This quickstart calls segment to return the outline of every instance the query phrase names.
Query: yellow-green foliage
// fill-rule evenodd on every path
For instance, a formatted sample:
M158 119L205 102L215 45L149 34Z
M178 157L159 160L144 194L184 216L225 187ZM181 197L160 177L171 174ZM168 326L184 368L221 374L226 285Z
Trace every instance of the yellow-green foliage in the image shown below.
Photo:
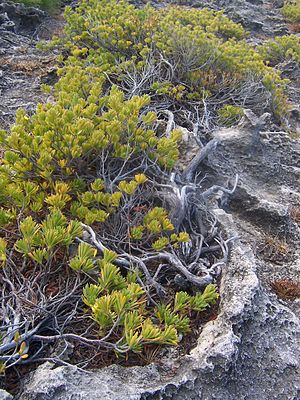
M298 0L289 0L287 1L286 1L282 9L282 12L283 14L289 21L298 23L299 21L300 23L300 1Z
M119 279L122 284L122 292L113 295L117 305L113 313L119 311L122 318L120 305L127 294L128 319L145 296L144 289L132 281L130 273L123 279L107 252L100 263L96 262L97 251L86 243L80 243L75 256L70 260L70 245L82 236L81 221L95 228L100 236L105 230L103 224L122 207L126 207L133 213L128 204L133 208L135 196L143 199L140 192L149 179L139 168L140 160L146 157L164 170L172 168L178 159L179 130L172 131L169 137L161 136L154 128L157 123L156 113L145 110L151 100L148 95L125 98L124 94L115 86L103 89L105 77L89 70L87 74L80 65L69 66L64 77L58 84L54 92L54 101L38 105L35 114L30 117L21 109L17 111L16 122L9 132L0 131L0 144L3 154L0 166L0 227L16 231L17 238L13 241L0 240L0 261L1 269L8 262L19 262L21 254L26 265L34 265L45 270L57 269L57 256L62 265L67 262L74 271L87 273L101 267L99 282L105 285L113 268L115 281ZM166 238L170 246L189 239L187 234L181 233L176 234L165 210L149 206L141 214L141 222L150 233L144 240L143 248L160 250L164 248L158 240ZM143 338L136 347L136 339L130 336L132 330L126 331L126 349L139 350L144 341L174 344L178 341L177 332L174 327L161 328L149 319L154 310L149 309L143 319L142 332ZM101 304L105 299L98 298L96 308L91 311L95 320L102 323ZM123 220L124 229L128 236L123 237L125 243L130 240L130 230L135 224L129 220ZM159 232L151 232L151 220L162 224ZM118 181L118 175L125 164L128 177ZM131 165L135 165L135 173L131 174ZM135 295L138 299L138 304L132 303Z
M7 259L6 254L7 242L2 238L0 238L0 267L5 265L6 259Z
M270 63L271 65L275 65L279 63L289 59L293 59L298 62L300 62L300 37L295 35L286 35L284 36L275 37L274 39L266 41L259 50L262 55L266 61Z
M138 9L124 1L86 0L74 11L67 7L66 39L64 44L69 54L59 72L60 78L54 89L44 86L44 91L52 94L51 102L39 104L34 115L29 117L24 110L17 111L16 122L9 132L0 131L0 145L3 155L0 166L0 227L13 234L9 239L0 238L0 266L10 263L15 269L23 256L23 268L29 265L46 272L68 264L73 272L86 277L98 270L98 280L85 288L83 298L99 328L101 338L113 328L113 338L117 352L140 351L148 343L178 344L180 334L190 330L190 316L196 311L203 311L218 298L215 286L209 285L204 292L191 296L180 291L166 304L149 307L143 279L132 264L120 270L117 253L107 250L101 252L83 241L82 222L90 226L109 248L109 238L121 241L125 251L135 257L147 252L173 251L182 243L191 240L186 232L176 232L166 210L144 196L143 191L152 185L151 178L146 175L152 165L161 167L161 174L172 169L178 160L181 131L174 129L168 136L164 136L156 114L151 109L151 101L167 97L175 101L197 100L218 94L220 82L230 89L237 88L250 77L260 80L274 96L274 107L282 95L282 82L278 72L264 64L263 57L244 41L245 34L241 26L232 22L220 12L173 7L157 10L149 6ZM142 95L133 96L117 87L124 85L126 73L140 74L151 64L161 72L143 88ZM219 110L219 117L234 124L240 116L240 108L227 105ZM70 256L73 242L79 243L76 253Z
M219 123L222 125L227 126L231 126L238 123L243 115L243 111L242 108L231 105L225 105L219 109L218 112Z
M73 80L68 66L85 68L85 74L109 74L111 78L117 82L122 81L128 72L140 73L150 64L156 65L161 75L158 79L142 89L152 95L173 97L177 100L187 99L200 100L205 96L218 94L221 86L237 88L250 77L263 82L266 90L273 94L273 110L279 112L282 103L284 82L280 77L279 72L265 64L262 55L245 41L246 34L241 26L231 21L220 12L204 9L200 10L172 6L157 10L148 5L142 9L136 8L125 1L97 0L88 0L81 3L75 11L67 7L65 15L67 20L64 44L70 54L65 63L65 67L59 72L63 77L58 86L67 85ZM171 63L173 66L172 73L164 74Z
M17 251L37 262L38 264L42 264L50 258L54 251L54 249L60 246L68 247L72 244L76 237L80 237L82 234L82 225L77 221L72 220L68 222L66 217L57 209L53 209L44 221L40 223L35 222L30 216L22 220L20 224L20 232L23 238L16 241L14 246L16 251Z
M137 282L137 276L135 272L129 272L126 277L122 276L119 269L114 263L117 258L117 254L111 251L104 251L103 259L97 261L99 269L99 278L97 284L88 284L83 291L83 302L91 308L92 318L99 324L100 336L105 336L113 327L119 333L116 342L116 351L121 352L133 351L138 353L145 344L162 344L177 345L179 340L178 333L187 333L190 329L190 320L188 316L192 310L203 311L216 302L218 296L215 285L208 285L202 293L192 296L184 292L176 293L173 304L162 304L153 309L147 308L147 296L145 290Z
M9 135L3 131L1 135L1 147L5 150L0 171L1 182L0 187L0 196L2 209L0 213L0 222L7 223L13 216L14 208L22 209L24 213L44 213L46 209L57 208L75 216L86 223L103 222L119 205L124 193L131 194L147 180L145 176L136 174L136 179L131 182L120 182L118 190L106 192L105 182L102 178L95 179L95 172L91 166L100 153L107 162L137 158L141 152L146 152L163 167L172 167L178 158L177 142L179 138L177 131L170 138L158 137L152 127L157 118L154 113L142 113L143 107L149 103L149 97L135 97L125 101L123 93L114 87L107 96L102 96L101 83L91 85L88 79L74 73L75 85L73 96L61 89L56 103L39 104L35 115L29 118L22 110L18 110L16 124L12 127ZM80 89L75 86L80 80Z
M178 234L174 233L174 227L168 216L166 210L160 207L155 207L145 215L144 214L143 220L140 225L134 226L130 229L130 235L133 240L138 240L142 242L152 242L152 248L157 251L160 251L164 249L169 245L176 247L178 243L187 242L190 240L189 235L185 232L181 232Z

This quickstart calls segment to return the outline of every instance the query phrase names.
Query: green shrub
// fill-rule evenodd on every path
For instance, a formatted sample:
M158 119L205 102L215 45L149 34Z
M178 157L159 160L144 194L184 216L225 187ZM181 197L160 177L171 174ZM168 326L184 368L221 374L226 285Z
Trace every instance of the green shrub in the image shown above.
M152 112L142 112L142 108L149 104L149 96L133 97L126 101L122 92L113 87L108 95L102 96L102 80L91 84L88 77L73 72L73 78L76 83L80 82L81 92L76 94L77 89L76 85L70 93L60 92L58 100L55 104L40 104L35 115L30 118L20 109L17 114L16 124L12 127L10 136L2 132L1 146L5 149L0 175L2 179L1 194L2 206L25 208L30 212L43 213L45 208L65 210L87 223L102 222L118 207L123 194L133 194L143 181L139 176L131 182L119 182L110 193L105 192L106 176L100 176L95 180L96 171L90 168L100 152L108 165L113 161L121 166L127 158L129 165L135 163L142 153L147 153L149 157L166 168L172 168L178 157L177 143L180 138L177 131L173 131L170 138L158 137L152 128L156 122L156 115ZM109 174L109 166L102 166ZM114 180L114 175L110 174L109 179ZM116 177L119 171L115 171Z
M146 161L161 167L160 171L169 171L178 160L180 132L174 129L167 138L153 128L157 125L157 115L152 111L146 111L150 98L146 95L125 99L124 94L113 85L109 91L103 89L104 76L90 76L77 66L68 70L72 75L72 85L63 90L63 84L56 94L56 101L38 105L35 114L30 118L21 108L17 113L16 122L11 128L11 132L1 131L0 138L1 147L4 151L0 169L0 219L2 232L16 232L13 240L0 239L0 266L6 268L13 268L20 263L20 254L23 259L22 268L30 270L40 268L47 276L67 263L78 274L99 271L99 288L95 289L99 295L91 309L92 317L101 327L100 336L113 326L117 328L109 345L118 352L131 351L140 351L145 343L177 344L180 327L184 325L187 331L189 321L186 316L174 316L174 323L161 322L154 316L155 310L145 304L146 292L140 276L135 272L133 265L122 273L114 263L116 254L105 249L103 261L99 262L99 251L88 244L80 242L74 257L71 251L72 245L81 240L83 233L81 221L95 229L100 236L108 232L126 248L132 240L136 242L129 251L137 252L135 245L141 245L140 251L156 252L174 248L180 243L189 241L189 235L184 232L176 233L166 211L161 207L153 207L149 200L147 207L137 214L135 210L144 199L143 188L149 182L144 172L148 169ZM205 303L205 309L218 298L215 287L211 286L203 295L210 290L213 298ZM12 357L26 358L17 341ZM90 301L88 296L89 290L85 289L85 302ZM134 323L137 311L139 316L139 325ZM197 309L195 305L191 303L191 309Z
M219 123L222 125L227 126L231 126L237 124L243 116L243 112L242 108L231 105L224 105L223 107L218 110Z
M81 3L75 11L67 6L65 14L66 22L64 45L69 54L60 73L62 78L58 86L59 91L62 84L67 87L70 78L69 67L83 67L86 72L94 75L104 74L130 94L148 93L156 103L161 101L198 101L214 99L213 104L218 104L215 100L221 93L223 101L225 94L230 102L245 104L245 97L249 99L249 106L255 104L254 96L259 103L262 97L262 90L272 99L269 108L278 114L284 111L285 101L283 91L286 82L280 78L280 72L266 65L261 54L245 41L246 34L241 26L231 21L220 12L204 9L200 10L172 6L157 10L149 6L139 10L125 1L89 0ZM250 84L255 86L257 82L262 82L262 88L259 92L251 89ZM239 94L244 90L248 90L248 96ZM61 40L54 40L53 45L61 43Z
M193 311L203 311L216 302L218 296L215 285L208 285L203 293L191 296L184 292L177 292L174 299L173 304L161 304L151 311L147 305L147 296L145 291L136 281L136 276L133 272L124 277L120 274L120 269L113 264L118 255L110 251L105 251L102 259L98 262L100 270L99 283L87 285L84 289L83 294L84 303L91 308L92 316L100 328L100 336L105 336L114 326L118 334L116 349L119 353L131 351L140 352L146 344L161 344L178 345L178 333L185 334L190 331L190 319L188 315Z
M88 0L81 2L76 10L66 9L66 37L52 43L64 46L66 57L61 57L60 79L53 89L44 85L43 89L52 96L50 102L38 105L34 116L28 116L23 109L17 112L16 121L9 132L0 131L0 146L4 153L0 166L0 225L5 235L0 241L0 266L25 275L16 279L16 284L28 280L28 274L38 272L35 282L42 275L42 286L37 294L51 303L52 293L47 297L45 283L59 275L67 265L76 277L76 303L80 297L78 290L83 290L83 300L99 330L101 344L120 353L132 351L138 352L151 343L176 345L181 334L187 333L196 314L215 302L218 296L214 285L208 285L204 292L176 292L176 287L166 284L167 290L153 278L162 268L177 269L183 258L182 272L189 247L193 245L188 232L175 230L164 204L161 188L170 187L170 174L179 157L180 129L166 129L167 122L159 117L162 109L180 110L188 116L192 109L210 111L215 119L225 125L237 123L242 112L239 106L259 95L259 105L263 94L272 99L268 108L279 114L285 106L284 83L279 72L266 64L263 56L245 41L246 34L241 26L232 22L220 12L173 7L157 10L150 6L138 9L124 1ZM11 342L4 358L11 366L30 355L29 346L17 329L15 339L9 335ZM54 310L64 309L69 294L58 294L58 299L54 296ZM201 279L186 268L185 277L194 277L195 289ZM28 330L28 320L25 316L18 326ZM251 82L260 89L253 94ZM41 318L32 317L33 325ZM49 318L48 304L44 312ZM62 339L63 325L58 336ZM173 269L170 280L176 275ZM169 283L168 270L165 279Z
M282 9L282 12L283 14L289 21L297 23L300 22L300 1L298 0L288 0L290 1L286 1Z
M300 37L295 35L288 35L284 36L276 37L274 39L266 41L259 50L263 57L265 61L270 63L272 65L276 65L289 59L293 59L298 62L300 62Z

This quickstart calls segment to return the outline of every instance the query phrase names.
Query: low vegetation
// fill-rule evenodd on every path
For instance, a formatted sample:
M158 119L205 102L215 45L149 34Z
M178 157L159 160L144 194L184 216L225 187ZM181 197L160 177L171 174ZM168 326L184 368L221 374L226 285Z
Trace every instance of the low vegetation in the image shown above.
M81 360L78 365L85 367L102 351L123 354L141 353L146 346L157 344L177 345L183 335L190 332L200 313L216 303L218 296L216 283L227 260L230 239L225 237L209 207L209 199L217 193L230 194L236 189L237 177L231 188L216 185L204 189L199 182L199 165L216 146L216 141L208 139L208 132L217 125L232 126L240 121L244 107L268 111L280 121L286 111L287 101L284 92L286 81L280 78L280 72L267 63L273 56L266 47L262 51L249 46L243 27L231 21L220 12L174 7L157 10L150 6L138 9L124 1L88 0L80 3L76 10L66 7L65 38L54 39L51 45L61 48L59 80L55 87L43 86L43 90L49 94L49 101L38 105L34 115L27 115L22 109L17 112L16 122L8 132L1 131L0 144L4 152L0 167L0 224L1 228L0 253L2 287L0 360L3 369L13 366L47 359L61 363L70 341L89 348L88 359ZM179 169L178 162L182 144L192 137L199 143L199 151L190 163ZM65 344L65 350L56 357L49 355L49 345L59 340ZM284 56L292 49L297 54L297 44L293 43L284 52Z
M262 55L246 42L247 35L242 26L231 21L221 13L206 9L201 10L178 7L169 7L157 10L148 5L140 10L122 0L112 6L110 1L91 1L82 3L74 12L71 8L66 8L66 37L63 44L69 55L60 73L62 77L58 88L70 84L73 78L70 74L70 67L79 69L83 68L92 75L104 75L128 95L149 94L155 104L162 103L170 109L178 102L184 105L190 114L195 104L205 115L200 119L204 128L213 127L218 117L218 109L226 105L241 106L255 109L255 104L265 104L265 111L269 111L279 116L284 113L286 102L283 91L286 82L280 78L280 73L266 64ZM63 43L59 40L53 43Z
M290 34L292 35L286 35L274 38L274 39L266 41L260 48L259 50L263 57L265 61L269 63L270 65L275 66L286 61L291 60L295 60L296 62L300 62L300 37L296 35Z
M296 23L300 23L300 1L298 0L290 0L286 1L282 9L282 12L285 17L291 22Z
M294 300L300 298L300 283L298 282L287 279L280 279L270 282L270 286L273 291L275 292L278 297L284 300Z

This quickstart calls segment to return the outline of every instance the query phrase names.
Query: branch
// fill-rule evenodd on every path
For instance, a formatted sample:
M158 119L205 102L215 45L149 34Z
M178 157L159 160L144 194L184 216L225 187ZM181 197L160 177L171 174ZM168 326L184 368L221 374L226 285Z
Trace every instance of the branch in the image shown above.
M207 158L210 153L214 151L218 143L217 139L213 139L207 143L204 147L200 149L198 153L191 161L182 174L182 180L188 182L192 182L194 178L194 176L199 166L205 158Z
M161 252L156 255L150 256L148 256L142 259L145 262L153 260L159 260L168 261L171 266L187 279L187 280L195 286L199 288L202 288L206 286L210 283L212 283L213 279L210 275L207 274L206 276L200 277L194 275L188 271L188 270L176 256L169 253L163 252Z

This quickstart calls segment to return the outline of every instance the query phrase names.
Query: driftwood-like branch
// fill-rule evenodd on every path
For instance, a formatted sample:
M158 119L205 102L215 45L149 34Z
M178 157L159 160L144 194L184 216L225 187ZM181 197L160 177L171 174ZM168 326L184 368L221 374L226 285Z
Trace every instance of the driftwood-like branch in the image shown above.
M225 194L227 194L231 195L235 192L238 182L239 177L238 174L236 174L235 181L232 189L228 189L218 185L215 185L208 189L204 192L202 193L202 197L205 201L210 197L220 191Z
M170 266L186 278L188 282L189 282L193 285L199 289L203 288L213 281L213 278L209 275L201 277L196 276L189 272L188 268L183 265L179 258L174 255L170 253L165 252L161 252L156 255L150 256L143 258L143 261L148 262L146 261L157 260L167 262Z
M183 172L182 176L182 180L186 182L192 182L194 178L196 171L201 163L202 163L204 159L208 157L208 155L214 151L218 143L216 139L212 139L211 141L206 144L203 148L201 148L197 154Z

